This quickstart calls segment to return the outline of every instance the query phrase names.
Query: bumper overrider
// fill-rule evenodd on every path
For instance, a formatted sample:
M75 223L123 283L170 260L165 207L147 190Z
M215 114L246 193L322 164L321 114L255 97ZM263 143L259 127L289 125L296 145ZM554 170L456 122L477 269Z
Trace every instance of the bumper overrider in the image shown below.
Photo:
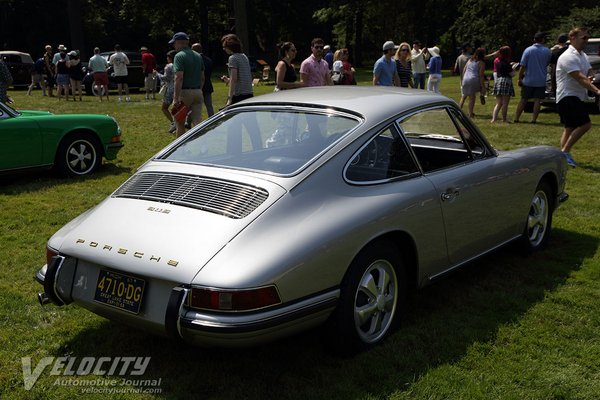
M340 292L337 287L291 302L261 310L240 312L219 312L200 310L190 307L191 285L180 285L172 288L165 298L166 306L163 320L153 322L161 328L152 330L194 344L206 346L240 347L254 345L269 341L313 327L325 322L337 304ZM61 306L74 302L80 303L80 299L74 299L72 288L76 280L77 259L58 255L52 258L50 263L39 270L35 278L44 288L44 292L38 293L38 299L41 305L51 303ZM136 326L149 324L139 324L140 316L131 316L126 312L99 305L81 304L100 315Z

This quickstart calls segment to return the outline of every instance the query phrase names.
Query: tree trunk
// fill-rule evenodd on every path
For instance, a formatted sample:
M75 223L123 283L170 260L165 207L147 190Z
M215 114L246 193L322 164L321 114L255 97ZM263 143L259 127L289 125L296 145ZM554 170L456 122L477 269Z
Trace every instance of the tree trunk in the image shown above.
M362 4L359 2L356 9L355 24L356 29L355 34L355 47L354 51L355 63L358 67L363 65L362 54L363 30L363 19L364 13Z

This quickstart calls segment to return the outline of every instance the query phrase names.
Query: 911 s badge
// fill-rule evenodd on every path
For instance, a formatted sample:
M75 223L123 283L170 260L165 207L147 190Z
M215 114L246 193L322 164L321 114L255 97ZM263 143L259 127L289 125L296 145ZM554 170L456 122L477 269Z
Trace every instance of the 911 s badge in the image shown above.
M171 211L172 210L168 209L153 207L148 207L147 210L153 212L161 213L165 214L169 214Z

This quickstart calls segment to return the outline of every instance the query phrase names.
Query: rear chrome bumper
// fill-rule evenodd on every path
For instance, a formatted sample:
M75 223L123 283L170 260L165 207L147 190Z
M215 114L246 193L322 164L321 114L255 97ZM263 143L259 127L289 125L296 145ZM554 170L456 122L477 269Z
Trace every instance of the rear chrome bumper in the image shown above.
M186 306L189 290L182 288L174 288L165 320L167 332L191 343L208 346L241 347L255 345L304 330L322 323L326 320L337 305L340 291L336 288L299 301L272 309L255 312L233 313L216 313L190 309Z

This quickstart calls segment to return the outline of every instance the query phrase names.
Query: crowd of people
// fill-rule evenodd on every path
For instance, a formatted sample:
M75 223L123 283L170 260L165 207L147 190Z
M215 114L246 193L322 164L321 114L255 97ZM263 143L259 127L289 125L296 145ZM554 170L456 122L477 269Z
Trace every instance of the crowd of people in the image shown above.
M461 108L468 97L468 114L474 116L475 97L479 93L483 104L486 91L485 60L494 57L493 66L494 84L492 93L496 98L496 103L492 113L491 123L495 123L500 115L503 123L510 123L507 115L510 99L515 96L513 78L518 72L517 84L521 88L520 99L517 105L513 123L520 123L521 116L529 101L533 101L533 109L531 123L535 124L539 115L542 100L547 96L548 87L547 82L550 75L550 95L554 97L561 122L564 126L560 146L569 165L576 168L577 164L571 154L572 147L591 127L591 121L584 103L588 97L588 91L600 97L600 89L592 84L593 79L591 66L587 57L583 50L589 38L588 32L585 28L575 27L568 34L564 33L558 36L556 45L551 48L546 47L547 33L539 32L534 35L534 43L525 49L519 62L511 61L511 47L503 46L497 51L486 55L484 48L477 48L471 56L472 47L467 43L463 45L461 54L455 62L454 70L460 74L461 88L461 97L460 104Z
M528 102L533 101L532 123L536 123L540 108L540 102L546 95L547 72L551 73L552 89L564 129L560 145L570 166L577 166L570 152L573 146L591 127L590 119L581 103L586 100L588 90L600 96L600 90L593 85L589 76L591 67L583 50L589 36L585 28L575 28L567 34L560 35L555 46L551 50L544 44L548 36L540 31L534 35L534 43L525 50L519 62L513 61L511 47L503 46L488 55L483 47L475 49L468 42L463 45L451 71L460 76L460 108L467 102L468 115L473 117L477 95L484 105L489 82L485 74L485 61L493 59L493 95L496 99L491 121L508 123L508 106L515 93L513 77L518 74L517 82L522 91L513 122L517 124ZM212 102L212 60L203 54L200 42L190 46L190 37L184 32L177 32L168 43L175 48L168 52L164 74L156 70L156 59L145 46L140 49L145 83L145 96L147 100L156 98L156 81L158 76L163 85L160 92L163 96L162 111L170 124L169 131L179 136L188 128L200 122L203 103L209 116L214 114ZM280 45L280 56L276 66L275 91L314 86L339 85L356 85L355 70L349 62L350 54L346 47L334 51L320 38L314 38L310 46L311 54L301 62L298 75L293 63L298 52L293 42L285 42ZM374 62L372 84L378 86L393 86L421 89L439 93L442 76L442 61L439 47L424 47L419 40L414 40L411 47L407 41L397 45L392 41L386 41L382 47L382 56ZM38 84L45 95L53 96L53 89L56 84L58 98L82 99L81 84L84 75L78 51L67 52L67 48L61 44L55 54L47 44L44 56L36 61L28 94ZM236 34L227 34L221 40L222 48L228 56L227 73L220 78L228 87L226 107L253 96L253 78L248 57L244 54L242 42ZM107 69L112 66L120 100L130 101L127 79L127 67L131 62L118 45L114 45L114 52L108 60L100 55L100 49L96 47L88 65L102 102L102 94L109 98ZM4 65L0 62L0 77L6 82L11 78ZM0 85L0 100L6 101L6 85Z

